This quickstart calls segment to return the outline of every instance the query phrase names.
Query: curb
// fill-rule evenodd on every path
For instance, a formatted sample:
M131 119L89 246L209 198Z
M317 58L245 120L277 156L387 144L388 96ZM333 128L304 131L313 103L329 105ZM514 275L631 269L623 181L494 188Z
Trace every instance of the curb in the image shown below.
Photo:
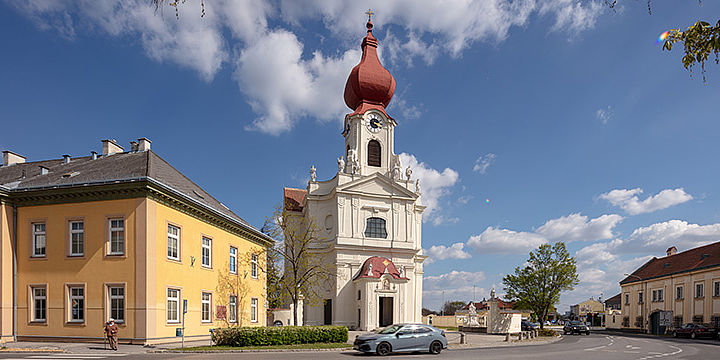
M316 349L248 349L226 350L192 350L192 351L172 349L167 349L147 351L147 353L186 353L190 354L195 353L261 353L284 352L339 352L343 351L352 350L352 346L349 346L345 348L334 348L328 349L324 348Z
M0 349L0 353L66 353L66 350L62 349L43 349L23 348L11 348L7 349Z

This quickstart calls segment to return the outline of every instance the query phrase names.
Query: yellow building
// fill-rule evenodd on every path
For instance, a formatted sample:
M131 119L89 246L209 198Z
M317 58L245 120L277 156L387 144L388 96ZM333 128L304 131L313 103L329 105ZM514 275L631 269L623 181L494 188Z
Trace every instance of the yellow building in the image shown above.
M272 244L272 240L250 225L150 150L150 141L144 138L131 143L131 150L126 152L112 140L103 140L103 153L85 157L26 162L24 157L8 151L3 152L3 165L0 169L0 305L0 329L3 342L14 339L101 340L104 321L113 317L119 325L119 340L139 344L179 341L178 329L185 327L185 339L207 338L211 328L233 324L248 326L265 326L266 283L262 269L265 249ZM183 301L187 301L187 313L183 316Z
M678 253L674 246L667 250L666 256L650 260L620 282L622 298L623 329L661 334L687 323L711 323L715 326L720 326L720 241Z

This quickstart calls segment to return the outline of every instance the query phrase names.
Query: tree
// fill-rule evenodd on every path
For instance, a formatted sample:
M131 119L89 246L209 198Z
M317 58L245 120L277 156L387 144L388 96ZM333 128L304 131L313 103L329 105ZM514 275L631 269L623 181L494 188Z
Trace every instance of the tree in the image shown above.
M267 218L263 227L265 233L277 241L274 247L268 248L268 262L263 270L267 273L269 268L276 273L274 283L270 284L268 291L281 294L293 304L293 323L297 324L298 303L301 299L307 304L317 304L321 302L326 292L332 290L327 288L337 276L337 272L333 262L324 259L323 247L320 243L319 231L314 219L287 210L281 204L276 206L275 210L272 215ZM281 267L282 274L277 276Z
M461 301L446 301L444 305L443 304L442 313L444 315L454 315L456 311L461 309L467 304Z
M422 308L421 312L422 316L435 315L437 315L437 312L429 309L427 308Z
M245 304L247 297L250 292L250 288L248 283L245 279L247 276L247 272L236 271L235 273L230 272L227 264L222 271L218 272L218 280L216 288L216 301L217 305L224 307L225 311L224 318L222 318L228 327L233 325L242 326L246 313ZM235 296L235 309L230 308L230 296ZM230 317L233 312L236 317L236 321L232 323Z
M571 291L578 282L576 260L570 256L563 241L553 245L544 244L530 254L529 259L524 267L516 267L514 274L509 274L503 278L504 289L508 297L525 306L537 314L542 329L549 312L559 300L561 291Z
M720 20L713 26L706 21L698 20L691 26L687 27L684 31L680 29L672 29L668 30L668 35L665 39L662 50L671 51L674 44L679 43L683 44L685 54L682 59L683 66L692 73L695 63L700 64L704 83L705 81L705 64L710 55L714 55L716 64L720 62ZM605 3L613 10L617 4L618 0L605 0ZM648 13L652 15L652 5L651 0L647 0L647 5ZM702 6L702 0L698 0L699 5Z

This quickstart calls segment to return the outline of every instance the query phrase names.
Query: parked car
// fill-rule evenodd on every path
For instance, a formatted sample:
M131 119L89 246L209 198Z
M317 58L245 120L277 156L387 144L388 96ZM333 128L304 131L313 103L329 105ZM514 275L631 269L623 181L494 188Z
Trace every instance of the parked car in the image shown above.
M563 331L565 335L569 334L573 334L576 333L581 335L582 334L590 335L590 331L588 326L582 322L578 321L569 321L571 322L567 322L563 328Z
M383 329L376 333L357 336L354 341L353 349L366 353L373 353L383 356L395 352L406 352L427 351L433 354L439 354L442 350L447 348L447 340L444 331L429 325L419 324L394 324Z
M521 323L521 330L524 331L529 331L533 330L537 328L534 323L532 323L526 320L522 320Z
M699 338L699 337L716 338L718 335L718 329L710 324L702 324L688 323L681 327L676 329L674 329L672 333L674 337L686 336L692 339Z

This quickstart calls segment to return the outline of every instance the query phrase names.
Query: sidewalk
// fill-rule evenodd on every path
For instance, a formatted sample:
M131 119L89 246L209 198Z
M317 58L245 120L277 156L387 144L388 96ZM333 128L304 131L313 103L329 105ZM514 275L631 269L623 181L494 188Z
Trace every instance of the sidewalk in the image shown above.
M57 342L36 342L23 341L19 342L9 342L2 345L6 348L0 350L0 353L7 352L36 352L59 353L84 354L103 354L107 355L114 354L134 354L145 353L147 349L140 345L126 345L122 344L118 345L118 351L106 350L105 346L101 343Z

